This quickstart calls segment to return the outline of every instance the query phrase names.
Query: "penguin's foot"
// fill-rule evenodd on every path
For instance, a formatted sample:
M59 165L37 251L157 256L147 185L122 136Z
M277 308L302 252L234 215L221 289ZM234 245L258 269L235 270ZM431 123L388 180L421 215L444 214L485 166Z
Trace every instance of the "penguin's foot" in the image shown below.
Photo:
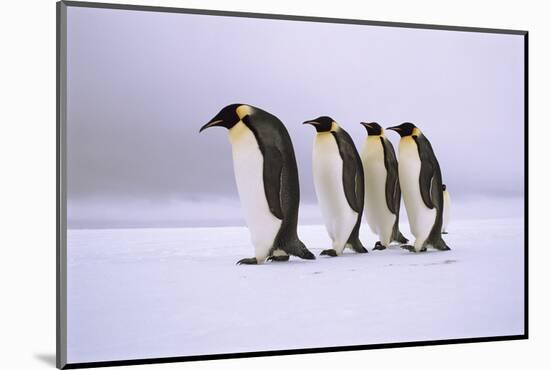
M411 245L401 245L401 248L409 251L410 252L416 253L416 249ZM427 248L426 247L422 247L419 252L426 252L427 250Z
M377 241L374 246L373 250L382 250L386 249L386 246L383 246L380 241Z
M436 249L440 251L448 251L452 249L446 245L445 245L441 247L437 247Z
M269 256L267 259L267 261L278 262L285 262L289 260L289 256L287 255L281 255L279 256Z
M290 254L294 255L300 258L308 260L313 260L315 259L315 255L310 251L307 248L302 242L298 240L298 241L293 244L294 245L287 246L287 253L290 252Z
M258 263L257 259L253 257L254 258L245 258L240 260L235 264L240 265L244 264L249 265L253 265L258 264Z
M315 255L311 252L309 250L305 249L300 252L300 254L296 254L297 257L308 260L315 260Z
M416 249L415 251L414 246L405 244L400 246L401 248L409 251L410 252L416 252Z
M358 247L354 247L353 250L357 253L363 254L364 253L368 253L368 250L363 246L356 246Z
M326 255L332 257L337 257L337 252L333 249L325 249L327 250L323 250L320 255Z

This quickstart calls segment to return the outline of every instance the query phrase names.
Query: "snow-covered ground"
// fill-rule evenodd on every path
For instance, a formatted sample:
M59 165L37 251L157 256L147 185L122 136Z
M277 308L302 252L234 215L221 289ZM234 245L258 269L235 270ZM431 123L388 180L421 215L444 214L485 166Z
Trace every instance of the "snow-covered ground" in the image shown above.
M236 260L253 255L247 229L240 227L158 229L68 230L68 362L81 362L334 346L523 334L524 262L523 219L514 218L474 220L452 220L445 238L453 251L413 254L398 248L359 255L349 252L338 258L319 258L313 262L294 259L287 263L270 263L260 266L236 266ZM301 226L299 232L302 240L317 255L330 244L323 226ZM363 225L362 239L370 251L376 239ZM408 227L403 225L404 234L409 237Z

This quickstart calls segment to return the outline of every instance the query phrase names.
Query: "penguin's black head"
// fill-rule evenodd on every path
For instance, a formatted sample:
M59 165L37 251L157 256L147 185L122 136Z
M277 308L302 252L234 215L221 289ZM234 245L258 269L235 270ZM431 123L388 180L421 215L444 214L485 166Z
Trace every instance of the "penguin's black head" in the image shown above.
M442 190L445 191L446 191L446 186L444 183L442 186Z
M408 121L397 126L391 127L389 127L386 129L396 131L402 137L413 135L413 131L415 130L416 126Z
M238 122L251 113L251 107L247 105L241 104L232 104L225 107L213 118L207 123L201 127L199 132L211 127L224 127L230 129L238 123Z
M361 122L362 125L367 129L368 135L371 135L376 136L381 135L383 130L381 126L376 122L372 122L368 123L366 122Z
M330 117L326 116L322 116L315 119L303 122L303 124L309 124L313 125L316 129L317 132L328 132L332 130L333 128L333 124L334 120Z

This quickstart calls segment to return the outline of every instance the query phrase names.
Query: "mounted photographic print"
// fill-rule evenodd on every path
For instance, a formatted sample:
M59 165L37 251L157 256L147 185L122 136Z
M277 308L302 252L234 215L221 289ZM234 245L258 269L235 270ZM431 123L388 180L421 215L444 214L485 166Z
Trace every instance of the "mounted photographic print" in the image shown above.
M68 368L290 354L527 338L527 31L519 31L94 3L58 2L58 135L57 366Z

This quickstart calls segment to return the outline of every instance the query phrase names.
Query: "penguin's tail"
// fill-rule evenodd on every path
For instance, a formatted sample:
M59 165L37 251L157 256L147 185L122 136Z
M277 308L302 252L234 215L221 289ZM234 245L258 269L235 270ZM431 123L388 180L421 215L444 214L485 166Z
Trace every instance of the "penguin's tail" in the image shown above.
M358 217L355 226L350 235L346 243L346 246L351 248L351 249L357 253L368 253L368 250L364 247L359 238L359 231L361 224L361 217Z
M452 250L440 236L439 238L437 238L435 243L433 243L433 247L438 250L443 251L445 251Z
M311 260L315 260L315 255L310 251L307 248L303 242L297 238L296 239L287 245L285 249L288 254L291 254L303 259Z
M398 226L398 222L396 221L393 228L391 240L394 241L404 244L408 243L409 241L400 231Z
M363 245L357 236L354 237L350 238L347 243L351 248L351 249L357 253L368 253L368 251Z

